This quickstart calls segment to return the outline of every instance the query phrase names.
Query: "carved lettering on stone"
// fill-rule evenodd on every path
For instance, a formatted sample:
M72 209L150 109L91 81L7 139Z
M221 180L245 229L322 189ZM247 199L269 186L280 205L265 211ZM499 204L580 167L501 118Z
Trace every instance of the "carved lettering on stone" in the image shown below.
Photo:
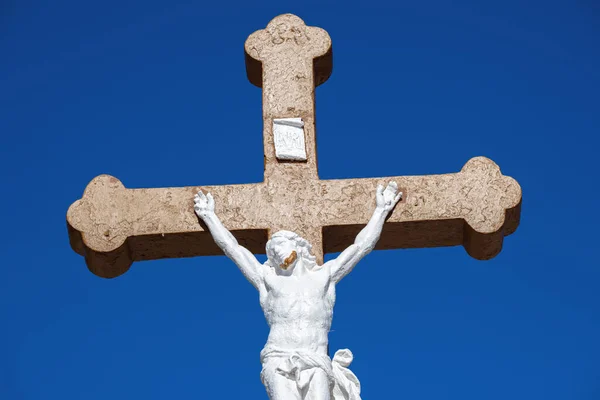
M282 118L273 120L273 129L276 154L277 159L282 160L305 161L307 160L304 132L304 124L301 118Z

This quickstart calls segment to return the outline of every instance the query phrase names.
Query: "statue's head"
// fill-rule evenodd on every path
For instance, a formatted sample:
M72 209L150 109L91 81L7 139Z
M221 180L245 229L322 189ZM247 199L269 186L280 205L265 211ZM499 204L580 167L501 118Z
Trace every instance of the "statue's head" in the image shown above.
M279 231L272 235L266 246L266 252L269 265L280 272L285 272L291 274L300 259L302 259L306 267L311 268L316 264L316 257L310 253L312 247L308 241L297 234L289 231Z

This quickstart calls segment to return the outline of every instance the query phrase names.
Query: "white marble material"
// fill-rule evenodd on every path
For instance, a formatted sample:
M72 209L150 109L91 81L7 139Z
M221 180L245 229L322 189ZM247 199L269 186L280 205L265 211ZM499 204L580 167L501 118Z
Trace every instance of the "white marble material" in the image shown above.
M282 118L273 120L273 130L276 155L277 159L282 160L305 161L307 160L304 132L304 124L301 118Z
M386 188L379 186L376 193L376 209L367 225L357 236L354 243L334 259L319 266L311 252L311 244L294 232L282 231L273 234L266 246L267 260L263 265L246 249L238 244L235 238L223 225L214 212L214 200L211 194L198 193L194 199L196 213L207 225L215 241L227 256L234 261L244 275L258 290L260 304L270 329L266 345L261 352L262 371L261 379L271 400L360 400L360 382L348 368L354 357L349 350L338 350L331 361L327 353L328 337L332 321L336 284L353 269L357 262L373 249L380 236L385 219L402 196L395 182L390 182Z

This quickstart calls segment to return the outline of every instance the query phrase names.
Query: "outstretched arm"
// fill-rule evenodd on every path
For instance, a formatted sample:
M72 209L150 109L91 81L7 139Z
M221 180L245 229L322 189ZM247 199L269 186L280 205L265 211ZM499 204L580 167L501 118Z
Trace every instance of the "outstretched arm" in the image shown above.
M398 190L397 184L392 180L385 189L380 184L377 189L376 198L376 208L371 218L366 226L360 232L357 236L354 243L340 254L335 260L330 261L332 278L336 283L346 276L363 257L372 251L379 239L386 217L400 199L402 195Z
M210 193L205 195L201 190L194 198L194 209L199 218L201 218L207 226L215 242L223 251L239 268L245 277L259 290L262 282L262 266L250 251L240 245L230 231L225 228L220 220L214 212L214 199Z

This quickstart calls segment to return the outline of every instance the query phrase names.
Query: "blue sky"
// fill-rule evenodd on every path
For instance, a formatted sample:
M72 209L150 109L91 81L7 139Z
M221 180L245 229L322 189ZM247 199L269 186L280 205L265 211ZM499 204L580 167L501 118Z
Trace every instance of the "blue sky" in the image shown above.
M0 166L3 216L0 297L0 400L56 399L267 399L259 378L259 352L268 334L255 290L225 257L154 261L136 264L123 276L109 281L94 276L68 245L65 212L93 177L106 172L117 177L129 188L258 182L262 180L261 92L245 79L243 40L279 13L294 12L309 24L326 28L334 41L334 71L331 79L317 90L319 176L325 179L456 172L472 156L486 155L522 184L524 196L521 226L493 261L472 260L461 247L373 252L339 286L330 349L351 348L355 355L353 366L367 399L458 400L501 399L590 400L600 398L600 274L598 256L597 136L600 130L600 6L592 0L482 2L478 1L368 2L281 2L107 1L103 2L3 0L0 10Z

